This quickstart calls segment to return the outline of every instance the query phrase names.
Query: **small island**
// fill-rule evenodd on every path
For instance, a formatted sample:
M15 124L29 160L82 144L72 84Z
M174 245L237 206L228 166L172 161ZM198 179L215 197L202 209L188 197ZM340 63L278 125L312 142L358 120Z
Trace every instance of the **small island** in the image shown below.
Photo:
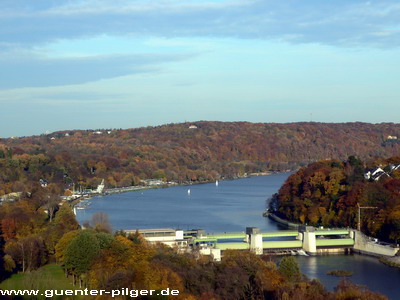
M353 272L344 270L331 270L333 271L329 271L325 274L338 277L349 277L353 275Z

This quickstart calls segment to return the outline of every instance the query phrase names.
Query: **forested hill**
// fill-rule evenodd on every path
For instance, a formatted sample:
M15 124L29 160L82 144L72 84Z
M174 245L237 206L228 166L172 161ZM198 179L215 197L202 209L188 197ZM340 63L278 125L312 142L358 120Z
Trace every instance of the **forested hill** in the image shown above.
M387 241L397 242L400 238L400 156L393 157L388 159L377 159L366 164L356 157L352 156L344 162L332 160L313 163L291 175L280 189L278 193L273 196L270 202L270 211L283 218L293 222L317 226L338 227L347 227L358 228L358 205L362 206L360 224L363 232Z
M49 182L66 184L70 181L88 187L97 185L104 178L108 186L126 186L138 183L140 179L155 178L176 182L213 180L222 177L233 177L255 172L295 169L314 161L331 158L342 160L356 153L363 159L379 156L388 157L400 152L400 142L395 137L400 137L400 124L385 123L381 124L353 123L293 123L285 124L234 122L200 122L173 124L154 127L120 130L78 130L57 132L45 135L0 140L0 193L6 193L17 190L30 181L35 182L42 178Z

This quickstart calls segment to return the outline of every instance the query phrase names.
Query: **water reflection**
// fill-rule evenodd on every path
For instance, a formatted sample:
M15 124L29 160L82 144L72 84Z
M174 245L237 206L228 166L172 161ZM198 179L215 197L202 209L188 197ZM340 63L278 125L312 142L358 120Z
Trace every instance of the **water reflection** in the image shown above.
M400 290L399 286L400 280L400 269L397 269L386 266L379 262L376 258L363 255L320 255L322 256L296 257L300 265L301 271L310 278L316 278L320 280L328 290L332 290L335 288L340 280L340 278L325 274L333 270L343 270L350 271L354 274L350 277L350 280L357 284L366 286L370 289L381 293L387 296L391 299L400 299Z
M317 274L318 268L318 261L316 257L312 256L308 257L306 263L302 263L302 271L305 275L306 273L308 277L313 278L318 278ZM304 270L306 267L306 271Z

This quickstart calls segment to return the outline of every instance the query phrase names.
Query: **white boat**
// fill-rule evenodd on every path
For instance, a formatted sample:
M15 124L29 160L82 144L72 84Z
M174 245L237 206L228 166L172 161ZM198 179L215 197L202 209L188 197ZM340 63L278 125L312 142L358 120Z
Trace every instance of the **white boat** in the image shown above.
M215 185L218 186L219 184L218 180L216 180Z
M187 192L190 197L191 191L189 188Z

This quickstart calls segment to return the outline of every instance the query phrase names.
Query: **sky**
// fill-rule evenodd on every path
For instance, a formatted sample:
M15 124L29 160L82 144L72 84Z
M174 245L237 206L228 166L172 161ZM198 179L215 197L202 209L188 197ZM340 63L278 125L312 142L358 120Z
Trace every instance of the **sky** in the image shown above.
M204 120L265 122L289 122L306 121L329 122L400 122L400 5L399 1L317 0L102 0L0 0L0 137L36 135L59 130L117 128L128 128Z

